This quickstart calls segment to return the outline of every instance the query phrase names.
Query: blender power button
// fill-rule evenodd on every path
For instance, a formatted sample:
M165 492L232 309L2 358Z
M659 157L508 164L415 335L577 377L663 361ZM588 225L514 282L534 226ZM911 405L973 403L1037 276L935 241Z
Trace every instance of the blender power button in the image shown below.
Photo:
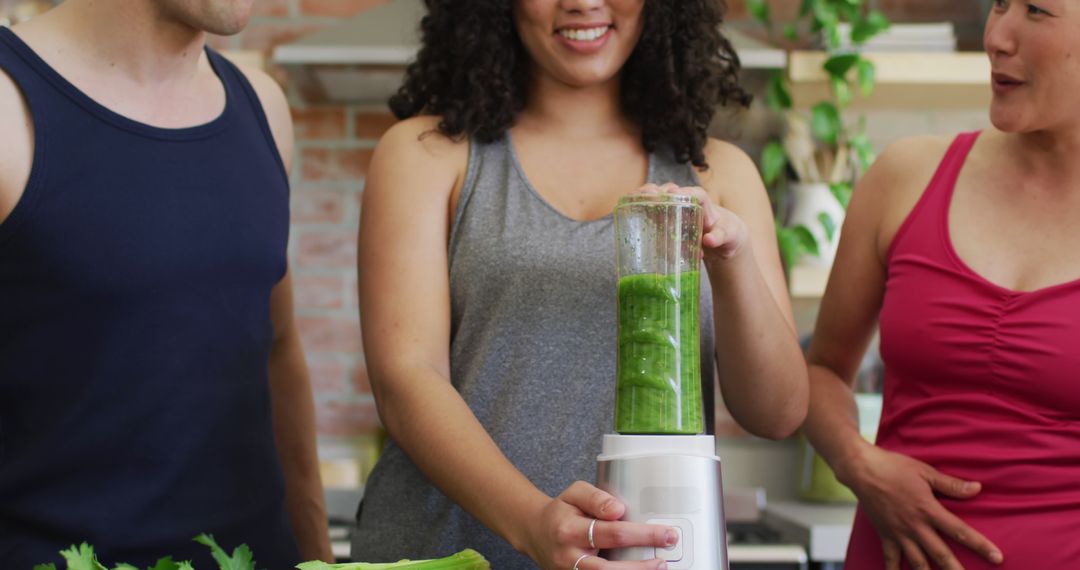
M671 569L689 568L692 563L692 525L686 519L650 519L646 523L665 525L674 529L678 535L678 539L675 545L665 548L656 547L656 556L666 561L679 564L670 565Z

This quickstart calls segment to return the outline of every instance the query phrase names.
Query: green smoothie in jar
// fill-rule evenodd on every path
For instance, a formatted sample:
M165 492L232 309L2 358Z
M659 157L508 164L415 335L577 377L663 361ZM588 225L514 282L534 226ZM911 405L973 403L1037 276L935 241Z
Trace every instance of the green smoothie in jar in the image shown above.
M623 276L618 282L619 344L617 367L617 394L615 418L615 430L622 434L697 434L705 432L703 427L700 370L699 315L698 310L700 275L697 270L668 274L646 273Z

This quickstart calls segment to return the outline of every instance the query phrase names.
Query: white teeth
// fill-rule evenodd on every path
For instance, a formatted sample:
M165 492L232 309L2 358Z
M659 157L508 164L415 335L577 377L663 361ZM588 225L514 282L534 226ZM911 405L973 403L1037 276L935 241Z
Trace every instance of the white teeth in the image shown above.
M559 34L568 39L574 41L592 41L604 35L610 27L608 26L601 26L601 27L582 29L567 29L559 30Z

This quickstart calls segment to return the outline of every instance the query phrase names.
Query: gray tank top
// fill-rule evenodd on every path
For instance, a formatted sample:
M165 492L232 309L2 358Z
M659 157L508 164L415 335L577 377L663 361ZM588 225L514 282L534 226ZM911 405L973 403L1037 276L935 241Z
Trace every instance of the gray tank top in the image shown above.
M613 432L616 359L616 280L612 215L590 222L573 220L558 212L529 184L507 136L491 144L471 143L467 172L455 214L448 247L452 313L450 357L451 381L507 458L542 491L554 497L575 480L595 481L595 463L603 434ZM368 481L353 542L353 560L376 562L442 557L469 547L478 550L499 570L534 568L534 564L438 491L393 442L389 442ZM711 394L714 371L714 340L711 290L702 270L701 307L702 375ZM649 156L648 181L656 183L699 184L693 168L659 152Z

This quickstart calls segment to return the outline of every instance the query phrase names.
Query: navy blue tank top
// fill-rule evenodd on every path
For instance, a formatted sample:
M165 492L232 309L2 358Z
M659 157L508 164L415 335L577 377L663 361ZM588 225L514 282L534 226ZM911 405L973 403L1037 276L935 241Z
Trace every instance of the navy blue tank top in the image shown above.
M36 136L32 170L23 196L0 228L0 569L26 569L37 563L60 560L57 551L81 540L95 544L104 563L127 562L145 567L162 555L195 562L195 568L215 567L206 548L190 540L201 532L213 533L226 550L245 542L253 549L259 568L290 568L300 558L285 511L283 478L272 431L268 369L271 342L270 293L285 273L289 222L287 177L256 94L239 70L213 51L206 51L228 99L223 113L213 121L193 128L163 129L130 120L98 104L60 76L9 30L0 26L0 67L14 80L28 100Z

